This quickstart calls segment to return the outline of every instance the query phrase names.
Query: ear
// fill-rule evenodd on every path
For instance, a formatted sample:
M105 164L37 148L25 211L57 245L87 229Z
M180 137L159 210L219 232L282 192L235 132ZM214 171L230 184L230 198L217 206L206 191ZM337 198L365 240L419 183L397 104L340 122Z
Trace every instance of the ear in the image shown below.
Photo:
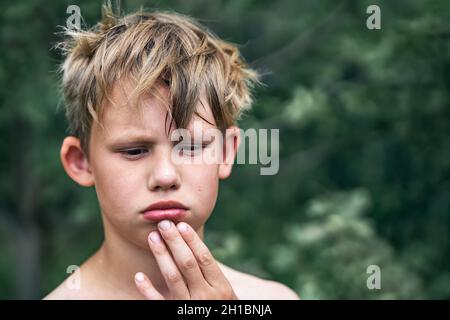
M65 138L62 144L60 155L61 161L64 168L66 172L74 181L83 186L88 187L94 185L94 178L89 165L88 159L81 148L79 139L72 136L70 136Z
M233 165L240 143L240 132L239 127L233 126L226 129L225 136L223 142L223 161L219 165L219 178L224 179L228 178L231 173Z

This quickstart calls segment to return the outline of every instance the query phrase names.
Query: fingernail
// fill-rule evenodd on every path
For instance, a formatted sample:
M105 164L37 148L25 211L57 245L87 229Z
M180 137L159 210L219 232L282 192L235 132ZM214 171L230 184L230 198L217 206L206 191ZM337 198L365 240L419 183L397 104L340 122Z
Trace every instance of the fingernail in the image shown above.
M164 230L168 230L171 226L171 222L167 220L160 221L158 225L160 229Z
M141 283L142 282L143 282L145 278L144 279L144 274L141 272L139 272L135 274L135 279L136 281Z
M151 231L150 237L151 241L155 243L159 243L161 242L161 238L158 232L154 231L152 233Z
M188 229L188 227L186 223L182 222L178 224L177 227L180 232L186 232Z

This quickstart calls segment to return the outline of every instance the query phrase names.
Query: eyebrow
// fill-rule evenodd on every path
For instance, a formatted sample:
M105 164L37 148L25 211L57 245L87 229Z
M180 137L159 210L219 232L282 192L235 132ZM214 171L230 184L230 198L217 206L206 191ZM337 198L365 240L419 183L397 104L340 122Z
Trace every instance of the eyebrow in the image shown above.
M155 144L155 139L150 136L145 134L135 133L131 133L129 134L124 134L123 136L111 138L107 138L105 141L106 144L111 147L115 147L132 143L138 144L149 145ZM191 138L195 136L193 131L192 130L184 129L189 131ZM179 142L182 140L178 141Z
M109 145L115 145L113 146L125 144L132 142L132 143L147 144L153 144L155 143L155 139L150 136L143 134L125 134L125 135L118 137L110 138L106 139L106 144Z

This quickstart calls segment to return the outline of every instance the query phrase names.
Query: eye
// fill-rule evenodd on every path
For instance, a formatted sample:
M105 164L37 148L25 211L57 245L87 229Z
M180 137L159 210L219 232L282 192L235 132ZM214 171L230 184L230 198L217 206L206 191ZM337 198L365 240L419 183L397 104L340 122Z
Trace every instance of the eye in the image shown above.
M135 159L139 158L140 156L148 152L146 148L134 148L130 149L122 150L119 152L124 155L128 158Z
M200 153L207 147L207 144L180 144L178 147L180 151L181 155L192 156L198 155Z

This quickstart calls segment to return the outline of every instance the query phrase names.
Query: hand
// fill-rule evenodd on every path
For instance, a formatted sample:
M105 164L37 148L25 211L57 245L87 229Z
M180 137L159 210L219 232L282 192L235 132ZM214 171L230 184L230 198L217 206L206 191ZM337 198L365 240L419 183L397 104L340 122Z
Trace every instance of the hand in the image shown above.
M197 234L187 223L180 222L176 227L172 221L164 220L157 225L160 232L156 231L151 232L148 239L150 248L153 253L170 292L169 296L163 296L152 284L146 275L139 271L135 276L135 282L137 287L144 297L150 300L177 299L182 300L194 299L197 300L211 300L215 299L226 300L239 300L231 285L222 272L218 264L207 247Z

